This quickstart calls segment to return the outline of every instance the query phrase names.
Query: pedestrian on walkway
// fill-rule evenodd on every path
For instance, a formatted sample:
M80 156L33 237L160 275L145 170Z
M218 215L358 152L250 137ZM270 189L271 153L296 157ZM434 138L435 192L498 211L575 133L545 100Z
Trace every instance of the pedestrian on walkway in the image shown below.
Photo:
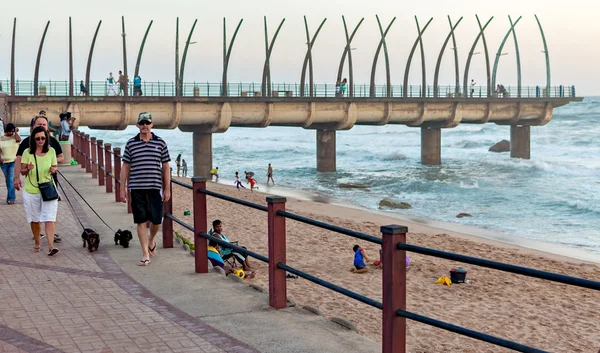
M16 190L20 190L23 186L22 182L20 178L21 173L22 157L25 150L29 148L31 135L22 140L17 151L17 156L15 162L15 170L14 174L15 176L14 185ZM60 143L55 138L51 137L49 139L49 146L53 148L56 154L57 161L60 165L64 161L64 157ZM32 131L36 128L41 126L50 133L48 126L48 121L46 117L41 115L39 115L34 118L33 122ZM51 175L57 188L58 188L58 181L57 174L55 173ZM61 238L58 234L54 234L54 242L60 242ZM59 202L61 199L59 196Z
M471 88L470 95L471 99L473 97L476 85L476 83L473 78L471 81Z
M87 88L86 88L83 80L81 80L80 83L80 91L79 96L87 96Z
M9 123L4 130L4 135L0 137L0 166L4 175L7 189L7 197L6 202L10 205L14 204L16 198L14 184L15 175L14 174L16 155L21 139L18 133L18 128L16 128L14 124Z
M142 250L142 258L137 265L146 266L150 264L150 256L156 255L156 247L155 238L162 222L163 202L170 200L170 157L166 142L158 136L151 132L153 126L152 114L143 112L138 115L137 126L140 132L126 143L122 159L123 161L121 172L121 193L123 202L127 201L127 188L131 191L131 204L134 222L137 226L137 232ZM148 237L146 222L152 222L150 229L150 236Z
M25 176L25 186L22 195L27 221L30 225L34 238L35 246L33 252L40 252L41 223L44 223L49 248L48 252L48 256L53 256L58 252L58 248L54 248L54 235L58 205L58 200L43 200L40 189L40 184L49 182L54 183L51 174L55 174L58 170L56 152L49 144L50 136L47 130L41 126L37 126L32 132L32 138L29 139L29 148L24 151L21 162L21 174Z
M176 158L177 175L177 177L180 177L181 161L182 155L180 152Z
M115 86L117 82L113 76L112 72L110 72L109 75L110 76L106 79L107 83L107 90L106 95L109 96L116 96L117 94L115 87Z

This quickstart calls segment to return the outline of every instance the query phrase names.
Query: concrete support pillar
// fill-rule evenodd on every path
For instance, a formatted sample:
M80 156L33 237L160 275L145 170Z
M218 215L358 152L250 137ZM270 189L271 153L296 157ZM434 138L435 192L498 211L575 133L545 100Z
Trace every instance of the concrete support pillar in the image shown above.
M207 180L211 180L210 170L212 169L212 133L193 132L193 176L206 178Z
M510 154L511 158L530 159L530 126L518 125L511 125L510 130Z
M336 131L321 130L317 130L316 140L317 140L316 152L317 154L317 172L336 172Z
M435 128L421 127L421 164L426 165L441 165L441 128Z

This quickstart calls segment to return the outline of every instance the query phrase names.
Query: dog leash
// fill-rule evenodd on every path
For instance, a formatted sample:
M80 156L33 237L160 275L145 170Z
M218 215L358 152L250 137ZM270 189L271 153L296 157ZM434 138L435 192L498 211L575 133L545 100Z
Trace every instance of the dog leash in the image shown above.
M90 209L102 222L105 225L113 232L115 232L103 219L94 209L85 199L79 192L68 180L60 171L57 171L60 176L68 183L71 188L85 203ZM62 187L59 182L60 187L72 210L74 211L74 208L70 200L66 194L63 187ZM82 224L81 220L75 215L83 229L87 228Z

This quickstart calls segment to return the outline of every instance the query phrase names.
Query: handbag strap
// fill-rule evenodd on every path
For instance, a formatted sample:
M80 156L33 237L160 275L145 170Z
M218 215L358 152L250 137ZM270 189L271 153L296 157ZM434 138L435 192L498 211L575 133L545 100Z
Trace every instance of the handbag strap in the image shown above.
M36 177L38 185L38 189L39 187L39 177L37 161L36 154L34 151L34 157L35 163L36 169L35 167L36 173Z

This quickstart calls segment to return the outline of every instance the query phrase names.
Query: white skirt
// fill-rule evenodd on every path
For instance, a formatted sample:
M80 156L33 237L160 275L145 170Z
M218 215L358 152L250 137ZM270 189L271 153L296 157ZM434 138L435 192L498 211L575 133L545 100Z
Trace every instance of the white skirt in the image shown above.
M41 194L31 194L23 190L22 195L27 221L29 223L36 222L56 222L56 218L58 206L58 200L48 201L44 202L42 199Z

